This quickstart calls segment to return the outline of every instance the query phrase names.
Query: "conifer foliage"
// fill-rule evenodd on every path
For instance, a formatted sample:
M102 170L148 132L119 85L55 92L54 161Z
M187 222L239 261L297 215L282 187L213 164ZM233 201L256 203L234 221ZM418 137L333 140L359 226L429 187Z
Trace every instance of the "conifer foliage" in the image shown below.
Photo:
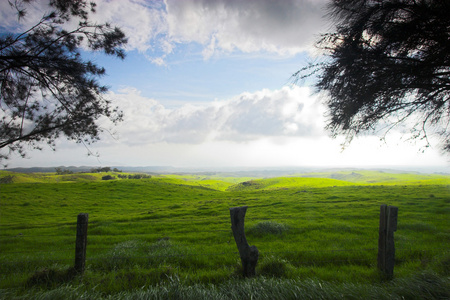
M321 63L311 65L299 71L294 75L297 80L314 72L318 77L315 87L318 92L325 91L327 95L325 102L328 108L328 120L327 127L333 135L344 134L349 143L355 135L385 126L386 132L394 126L401 124L410 128L414 138L422 138L427 140L430 131L440 137L444 151L450 152L450 134L448 129L450 116L450 1L446 0L332 0L328 8L328 17L334 21L335 31L323 35L316 45L327 53L326 59ZM304 75L307 70L309 74Z
M88 144L97 140L102 130L97 121L102 116L109 118L114 123L120 122L123 114L105 98L106 87L101 85L98 80L105 73L105 69L82 57L82 49L93 51L102 51L107 54L123 59L125 55L123 47L128 41L120 29L109 24L98 24L89 19L90 14L95 12L96 7L95 3L82 0L50 0L46 9L47 13L34 25L19 32L3 32L0 36L0 150L0 160L7 159L13 151L25 157L27 147L40 149L43 142L54 148L57 137L64 136L79 143ZM28 17L27 10L32 5L43 5L40 1L10 0L11 13L17 13L17 28L22 26L24 19Z

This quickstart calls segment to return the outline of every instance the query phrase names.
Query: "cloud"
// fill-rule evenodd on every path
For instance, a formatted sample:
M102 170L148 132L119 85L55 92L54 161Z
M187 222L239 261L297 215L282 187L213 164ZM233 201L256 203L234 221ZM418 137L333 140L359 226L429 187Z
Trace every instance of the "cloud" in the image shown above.
M171 53L170 47L165 41L161 40L160 36L165 35L168 30L166 19L167 18L163 1L129 0L120 1L108 0L100 0L95 2L97 3L96 13L91 15L92 20L100 22L109 22L114 25L119 26L125 33L128 38L127 50L137 50L141 52L153 51L160 45L165 53Z
M99 0L94 2L96 3L95 13L90 13L89 18L90 21L98 24L109 23L115 26L119 26L125 33L128 38L127 50L137 50L143 53L153 50L157 47L159 42L163 52L167 53L171 53L171 44L166 41L160 39L160 35L164 35L168 32L165 8L163 1L128 0L121 1L107 0ZM18 32L29 29L38 22L44 16L49 13L52 9L49 5L49 1L32 1L21 6L26 9L26 16L18 22L17 14L14 8L5 1L0 1L0 15L2 22L0 26L0 30L4 32ZM63 25L66 29L76 28L79 20L73 19L70 22Z
M97 13L92 17L99 20L108 21L121 27L129 38L128 49L144 52L149 56L151 61L159 65L164 65L168 55L172 53L181 44L198 43L202 48L202 54L205 60L215 55L237 51L246 53L259 52L267 52L279 55L292 55L305 51L313 50L313 43L319 33L325 29L326 23L322 17L324 13L323 7L327 0L286 0L282 1L266 0L255 1L223 0L212 1L202 0L179 1L175 0L155 1L150 2L142 0L127 0L123 1L99 0Z
M98 23L108 22L123 29L129 40L127 50L136 50L147 55L153 62L159 65L165 65L166 56L174 52L180 44L198 43L202 48L202 55L206 60L212 56L239 51L246 53L259 52L267 52L279 55L293 55L303 51L312 50L312 46L317 34L325 29L325 21L322 17L324 13L322 9L327 0L285 0L281 1L269 0L250 1L232 0L192 0L188 1L168 0L163 1L127 0L120 1L108 0L97 0L96 13L90 15L91 20ZM49 11L48 2L38 1L28 5L28 16L23 21L24 28L28 28ZM5 0L0 6L4 29L9 29L17 25L17 18L11 11Z
M196 42L204 45L203 55L207 58L217 52L230 52L236 50L247 52L267 51L283 55L294 54L310 49L317 33L325 28L325 23L322 17L324 13L322 8L326 1L322 0L317 1L307 0L286 0L282 1L264 0L256 1L222 0L215 1L201 0L184 1L166 0L168 29L170 38L175 42Z
M309 95L310 92L308 88L295 87L291 88L285 87L278 90L263 90L252 93L243 93L229 100L212 102L202 105L186 105L172 109L166 108L154 99L144 98L136 89L128 89L122 90L118 93L110 93L109 97L125 112L125 121L115 129L118 133L120 141L127 144L172 143L199 144L209 141L222 141L245 142L260 139L264 137L311 137L324 135L323 126L322 110L317 101Z

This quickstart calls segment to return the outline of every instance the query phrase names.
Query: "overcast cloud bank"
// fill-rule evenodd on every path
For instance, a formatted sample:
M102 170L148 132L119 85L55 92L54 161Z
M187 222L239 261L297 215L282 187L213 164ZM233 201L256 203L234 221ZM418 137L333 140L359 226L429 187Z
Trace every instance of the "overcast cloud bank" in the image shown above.
M133 0L117 1L99 0L97 13L93 17L99 20L107 20L121 27L129 37L128 50L138 50L146 54L153 63L164 65L168 56L175 51L180 44L199 43L203 49L201 54L206 59L216 55L227 54L237 51L247 53L264 51L278 55L294 55L304 51L314 51L313 43L319 33L327 29L327 23L323 17L323 7L327 0L286 0L280 1L266 0L252 1L230 0L219 0L215 1L201 0L180 1L176 0L155 1Z
M166 108L156 100L142 97L137 89L125 89L118 93L110 93L110 98L125 112L125 121L115 128L122 142L129 144L141 144L167 142L174 143L199 144L208 141L224 141L243 142L255 140L265 137L317 137L324 136L322 111L317 100L311 96L309 88L303 87L285 87L278 90L271 91L266 89L252 93L247 92L228 100L210 102L203 105L196 105L188 104L178 108L170 109Z

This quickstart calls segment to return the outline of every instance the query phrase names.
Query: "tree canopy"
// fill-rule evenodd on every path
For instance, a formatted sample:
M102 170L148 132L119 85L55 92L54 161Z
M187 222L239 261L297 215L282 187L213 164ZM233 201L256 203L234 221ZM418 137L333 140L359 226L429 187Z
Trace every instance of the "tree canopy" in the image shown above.
M114 124L122 120L122 112L111 104L104 95L108 88L99 83L98 78L105 74L105 69L88 60L82 59L82 49L97 51L123 59L125 55L122 47L128 42L122 30L107 23L97 24L89 19L90 13L95 13L96 3L80 0L49 0L46 14L30 28L18 32L0 32L0 160L9 158L11 153L17 153L25 157L27 147L40 149L43 142L54 148L56 139L61 136L79 143L88 144L97 140L102 130L97 121L102 116L109 118ZM12 11L17 14L19 27L23 19L28 17L27 12L31 1L9 1Z
M315 86L317 92L326 92L325 103L328 109L327 119L327 127L333 135L344 134L349 142L358 134L383 127L387 131L400 124L409 127L415 138L424 138L429 146L428 137L430 131L440 137L443 151L450 152L450 134L448 129L450 118L450 20L449 16L450 1L446 0L332 0L328 8L328 16L334 23L336 29L323 35L316 44L326 52L325 59L320 63L310 65L294 74L294 78L298 79L309 76L313 73L317 75Z

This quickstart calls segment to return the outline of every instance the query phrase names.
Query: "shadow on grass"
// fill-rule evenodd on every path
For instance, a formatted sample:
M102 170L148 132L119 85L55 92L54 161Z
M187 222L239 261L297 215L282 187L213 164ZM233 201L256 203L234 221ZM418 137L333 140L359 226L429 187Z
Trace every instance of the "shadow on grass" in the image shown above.
M29 277L26 282L26 287L32 287L37 286L49 288L54 287L58 285L70 283L74 279L80 274L72 267L71 267L67 269L46 268L38 270Z

